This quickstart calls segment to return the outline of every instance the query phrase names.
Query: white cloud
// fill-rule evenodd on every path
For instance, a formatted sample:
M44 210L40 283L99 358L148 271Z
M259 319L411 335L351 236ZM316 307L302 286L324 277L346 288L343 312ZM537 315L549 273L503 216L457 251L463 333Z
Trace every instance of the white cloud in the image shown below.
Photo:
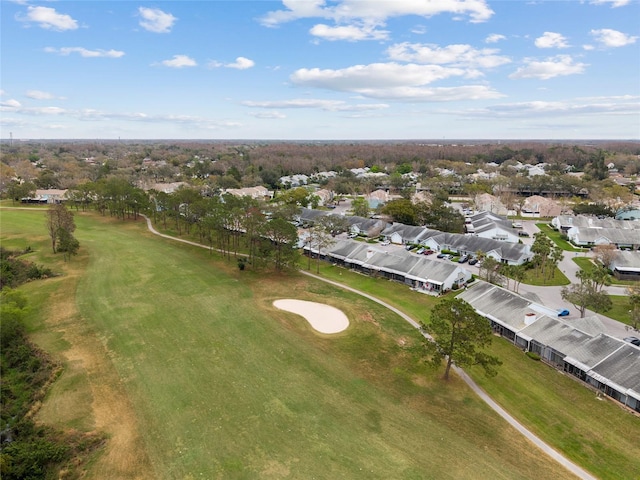
M268 112L249 112L249 116L250 115L256 118L263 119L283 119L287 116L277 111L270 111Z
M21 107L21 103L17 100L13 99L11 99L4 101L0 102L0 108L3 110L12 110L17 109Z
M553 32L546 32L540 37L536 38L535 45L539 48L566 48L569 46L566 38L562 34Z
M192 67L197 66L197 62L193 59L186 55L174 55L172 59L162 61L160 64L167 67L174 68Z
M23 107L21 103L16 100L12 99L5 102L0 102L0 111L32 115L59 115L64 113L67 111L59 107L55 107L51 106L47 107Z
M148 8L144 7L139 7L138 11L142 19L139 23L145 30L156 33L169 33L177 20L174 16L159 9Z
M539 61L529 58L524 59L525 65L509 76L509 78L517 79L526 78L536 78L544 80L550 79L559 76L564 76L584 73L587 64L581 63L574 63L573 59L567 55L559 55L543 61Z
M590 3L598 5L599 4L603 5L610 4L612 8L620 7L625 6L629 4L631 0L591 0L591 2Z
M333 20L337 23L349 23L360 20L382 24L389 18L413 15L427 17L445 13L450 13L457 16L468 16L472 22L485 22L495 13L489 7L485 0L442 0L425 2L424 0L395 0L391 1L369 0L340 0L329 5L323 0L282 0L286 10L279 10L270 12L260 19L264 26L274 26L287 22L307 18L321 18Z
M232 68L242 70L251 68L256 65L254 61L244 57L237 57L235 62L228 63L224 63L216 61L212 61L208 63L208 68L220 68L218 67Z
M311 35L330 41L343 40L351 41L374 40L385 40L389 37L389 32L385 30L377 30L374 25L359 26L355 25L337 26L333 27L323 24L318 24L310 29Z
M440 47L436 45L424 44L413 44L405 42L393 45L386 52L390 59L396 61L412 62L424 64L437 64L442 65L447 64L462 67L493 68L510 62L511 60L507 57L497 55L498 50L494 49L476 49L466 44L451 45Z
M235 62L227 64L226 67L231 68L238 69L242 70L251 68L255 65L254 61L244 57L237 57L235 61Z
M639 96L619 96L615 97L578 98L569 100L552 102L542 101L536 101L513 103L508 103L490 106L482 109L476 109L465 111L466 115L473 116L495 118L517 118L544 117L579 115L579 116L604 114L629 115L640 114Z
M507 38L505 36L501 34L491 34L486 37L485 42L486 43L496 43Z
M99 49L95 50L91 50L81 47L63 47L58 49L53 47L47 47L43 50L48 53L52 53L64 56L67 56L73 53L78 53L81 57L90 58L96 58L100 57L109 58L119 58L125 55L125 52L114 50L105 50Z
M43 29L58 31L74 30L78 28L77 21L67 14L59 14L54 8L37 6L28 6L27 13L24 17L19 16L16 18L20 21L37 23Z
M390 106L386 104L349 104L345 101L337 100L309 99L290 99L292 100L274 101L248 101L242 102L243 105L258 108L304 109L318 109L326 111L361 111L387 109Z
M30 90L26 92L26 96L29 98L37 100L46 100L55 98L51 93L43 91L37 90Z
M420 65L414 64L402 65L395 63L378 63L367 65L358 65L338 70L324 69L301 69L293 73L290 78L293 84L300 86L318 88L337 91L357 93L365 97L380 99L391 99L403 101L443 101L500 97L502 95L486 86L476 85L453 87L428 88L424 86L436 81L458 76L469 76L469 71L464 69L447 67L436 65Z
M44 107L40 108L22 107L18 101L0 102L0 111L31 116L58 116L65 119L71 119L90 122L122 120L132 122L140 122L152 124L167 124L172 125L179 124L191 128L217 129L226 128L235 128L242 125L237 122L223 119L215 120L195 116L183 115L151 115L141 112L107 112L91 109L68 110L57 107ZM39 125L39 127L46 128L46 126Z
M591 30L589 34L594 37L596 41L602 44L603 46L613 48L626 46L635 43L638 38L637 36L630 36L624 33L610 29L600 29L598 30Z

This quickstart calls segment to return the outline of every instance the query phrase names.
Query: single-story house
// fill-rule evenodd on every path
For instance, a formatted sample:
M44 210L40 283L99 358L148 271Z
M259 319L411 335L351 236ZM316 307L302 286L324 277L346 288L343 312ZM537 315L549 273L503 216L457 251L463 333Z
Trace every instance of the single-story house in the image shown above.
M446 250L468 255L475 256L477 252L482 252L500 262L512 265L521 265L532 259L533 255L528 244L513 243L479 237L472 235L466 235L440 232L436 235L431 236L420 242L425 246L435 251L439 251Z
M21 203L32 203L55 204L61 203L67 199L67 189L37 189L33 197L21 199Z
M421 292L436 294L463 287L472 277L471 273L457 264L435 261L423 256L416 255L402 249L392 252L388 252L376 246L350 240L338 240L333 244L320 250L320 258L368 275L378 276L403 283ZM303 245L304 251L318 253L318 246L311 245Z
M328 204L333 201L334 195L335 194L331 191L326 189L320 189L313 193L320 199L318 205L320 206L324 206Z
M512 222L505 217L488 211L484 211L467 217L465 221L465 225L466 231L480 237L515 243L519 242L518 230L513 227Z
M506 215L508 212L508 208L496 197L490 194L486 193L482 193L475 196L474 201L475 209L478 211L484 211L494 213L501 215Z
M346 216L349 226L349 231L358 235L363 235L370 238L377 238L388 225L387 221L380 219L373 219L355 216Z
M314 209L305 208L301 208L299 215L295 217L299 224L304 225L313 225L318 218L329 214L327 211Z
M494 332L506 338L515 343L517 335L523 330L545 315L550 316L556 315L555 311L501 287L477 280L470 288L457 296L468 303L481 315L489 320Z
M263 186L255 186L253 187L249 187L237 189L228 189L224 192L238 197L249 197L260 200L273 198L273 193Z
M531 215L538 217L555 217L562 214L562 206L554 200L537 195L534 195L526 198L522 207L522 212Z
M387 191L380 189L378 189L365 196L365 200L366 200L370 209L376 209L380 206L390 201L391 197Z
M153 190L164 193L169 194L173 193L181 187L189 185L185 182L173 182L169 183L157 183L153 184L150 188L144 190Z
M607 395L634 410L640 413L640 348L618 339L605 334L601 334L579 345L564 359L564 371L573 375Z
M564 359L568 353L572 352L576 345L586 342L595 336L605 332L605 327L596 315L574 320L570 323L560 318L545 315L529 326L518 332L515 343L526 350L539 354L542 360L553 365L557 368L564 368Z
M640 281L640 251L617 251L615 256L609 267L617 279L624 280L633 280Z
M522 349L538 353L542 359L559 369L578 378L587 384L635 411L640 413L640 347L631 344L603 333L604 327L598 317L594 316L568 322L558 318L553 311L505 289L483 282L478 282L457 296L471 305L476 312L488 319L494 331L510 340Z
M615 217L618 221L619 220L640 221L640 208L634 208L632 209L628 209L619 211Z
M424 227L407 225L400 223L393 223L385 228L381 233L384 238L392 243L400 245L405 244L418 244L430 236L441 233L441 232Z
M600 218L584 215L560 215L551 219L551 224L555 229L566 233L571 228L604 228L626 230L640 230L640 222L628 220L618 220L611 218Z
M571 227L566 233L568 240L575 245L585 247L590 247L598 245L614 245L619 248L624 248L634 250L640 249L640 230L635 230L611 228L579 227Z

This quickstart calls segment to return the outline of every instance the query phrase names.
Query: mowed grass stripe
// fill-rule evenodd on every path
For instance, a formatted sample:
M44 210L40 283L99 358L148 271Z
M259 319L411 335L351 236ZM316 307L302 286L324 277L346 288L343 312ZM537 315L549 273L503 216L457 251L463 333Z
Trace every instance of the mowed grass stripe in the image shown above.
M158 478L520 478L567 478L566 472L536 451L457 381L443 387L435 373L428 370L415 354L419 334L395 315L356 296L295 275L281 276L243 272L203 250L150 236L142 224L123 224L100 218L79 216L77 236L90 257L88 269L78 286L77 299L81 315L101 339L132 399ZM317 335L301 318L272 308L271 301L284 297L327 302L344 310L352 323L348 331L334 336Z

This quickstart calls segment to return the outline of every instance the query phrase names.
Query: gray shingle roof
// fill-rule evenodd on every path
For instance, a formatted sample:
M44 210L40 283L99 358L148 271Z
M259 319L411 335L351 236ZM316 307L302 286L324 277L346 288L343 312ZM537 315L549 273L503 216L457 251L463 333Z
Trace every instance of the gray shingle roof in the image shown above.
M588 371L595 366L605 358L610 355L621 346L622 341L604 334L601 334L576 347L564 360L568 363L576 366L585 371Z
M529 340L534 340L538 343L552 348L558 352L566 355L582 343L588 341L593 336L579 330L559 319L547 316L543 316L531 325L523 329L518 335Z
M631 394L636 398L640 399L640 348L622 342L622 346L601 362L590 371L588 375L603 383L608 385L623 393ZM626 390L631 390L634 392L626 392Z
M515 293L500 287L483 282L479 282L457 296L466 301L480 314L493 320L514 332L518 332L524 329L530 323L540 318L545 314L552 316L555 312L550 309L535 303Z

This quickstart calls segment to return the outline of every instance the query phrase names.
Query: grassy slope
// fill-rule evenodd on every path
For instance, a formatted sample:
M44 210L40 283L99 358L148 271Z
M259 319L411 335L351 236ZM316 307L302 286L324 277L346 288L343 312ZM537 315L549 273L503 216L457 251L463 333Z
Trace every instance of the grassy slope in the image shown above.
M206 252L153 238L139 225L110 226L93 219L78 218L78 236L84 249L91 251L89 271L77 289L79 305L87 320L87 333L101 338L134 404L148 450L159 476L173 478L202 473L205 478L292 477L341 478L564 478L566 473L551 465L456 381L446 387L413 356L418 335L399 319L376 306L338 290L297 277L264 277L242 272L211 259ZM305 298L334 304L345 310L354 324L346 333L330 337L315 334L300 318L272 309L270 300L283 297ZM11 225L23 231L40 225L25 225L14 212L2 212L3 238ZM50 396L53 403L69 392L60 388ZM411 314L424 312L425 305L410 305ZM412 302L404 296L395 303L404 308ZM72 395L84 390L79 376ZM60 351L65 349L63 335L57 332ZM375 282L364 281L375 291Z

